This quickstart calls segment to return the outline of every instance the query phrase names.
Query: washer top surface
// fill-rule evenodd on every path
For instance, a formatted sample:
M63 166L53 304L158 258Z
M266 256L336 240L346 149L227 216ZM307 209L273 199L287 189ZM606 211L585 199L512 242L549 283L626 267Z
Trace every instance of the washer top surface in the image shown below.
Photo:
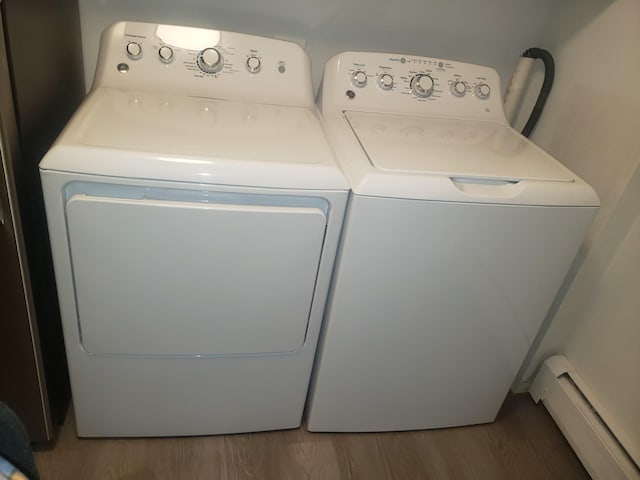
M327 142L313 98L308 55L298 46L289 42L230 32L134 22L120 22L107 29L102 37L98 67L92 90L63 133L40 164L40 169L104 176L211 184L274 188L348 190L348 185Z
M325 130L352 190L357 195L406 199L523 205L598 206L600 201L592 188L567 168L509 126L504 115L499 77L492 68L443 59L372 52L344 52L331 58L325 68L320 99Z
M381 114L362 112L345 112L345 117L374 168L387 172L440 175L447 177L486 180L501 180L517 182L524 180L562 182L571 182L575 179L569 171L548 155L543 154L512 129L500 123L400 115Z

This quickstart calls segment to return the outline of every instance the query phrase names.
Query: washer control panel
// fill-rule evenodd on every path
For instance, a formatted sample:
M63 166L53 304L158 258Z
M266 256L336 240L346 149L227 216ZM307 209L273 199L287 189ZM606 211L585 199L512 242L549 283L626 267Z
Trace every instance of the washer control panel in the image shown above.
M406 55L364 52L344 52L330 59L325 69L321 106L324 114L349 110L359 110L409 114L505 121L500 92L499 76L495 70L489 67L435 58Z
M104 32L101 39L100 51L93 88L102 86L144 91L273 104L301 106L313 106L313 101L310 62L306 53L300 46L286 41L231 32L169 25L134 22L118 22Z

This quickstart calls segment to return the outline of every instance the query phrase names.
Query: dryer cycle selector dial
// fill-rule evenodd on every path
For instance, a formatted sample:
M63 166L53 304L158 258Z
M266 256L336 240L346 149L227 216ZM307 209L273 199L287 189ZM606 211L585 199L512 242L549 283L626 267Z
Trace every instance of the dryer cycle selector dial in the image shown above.
M430 96L433 92L434 88L434 83L433 79L430 75L426 74L419 74L414 76L411 80L410 85L412 93L416 96L420 98L426 98Z
M222 56L216 48L211 47L203 50L198 54L197 58L197 62L198 66L203 72L212 74L220 71L224 65L224 61Z
M352 84L356 87L362 88L362 87L366 86L367 82L367 76L365 72L360 70L355 72L354 72L351 77Z
M381 75L378 78L378 84L381 89L386 90L391 90L394 84L394 80L392 76L392 75L386 73Z
M480 99L485 100L489 98L491 90L489 86L485 83L481 83L476 86L475 89L476 96Z

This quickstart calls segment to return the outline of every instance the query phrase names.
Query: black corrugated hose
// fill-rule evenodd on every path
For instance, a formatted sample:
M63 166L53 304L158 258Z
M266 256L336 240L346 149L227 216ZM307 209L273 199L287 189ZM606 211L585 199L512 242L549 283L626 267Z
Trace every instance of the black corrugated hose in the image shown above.
M553 57L549 51L539 48L534 47L526 50L521 56L525 57L543 60L545 70L545 74L542 86L536 102L528 120L521 133L528 138L535 127L541 115L550 92L552 88L555 72L555 65Z

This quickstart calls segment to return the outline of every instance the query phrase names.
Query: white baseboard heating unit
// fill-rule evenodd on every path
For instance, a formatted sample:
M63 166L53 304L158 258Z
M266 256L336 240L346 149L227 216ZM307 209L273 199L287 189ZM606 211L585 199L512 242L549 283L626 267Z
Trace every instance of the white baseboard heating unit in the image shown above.
M640 470L613 432L605 422L599 412L603 412L578 373L564 356L557 355L549 358L542 366L530 388L530 393L536 403L541 400L582 462L588 472L594 479L613 480L640 480Z

